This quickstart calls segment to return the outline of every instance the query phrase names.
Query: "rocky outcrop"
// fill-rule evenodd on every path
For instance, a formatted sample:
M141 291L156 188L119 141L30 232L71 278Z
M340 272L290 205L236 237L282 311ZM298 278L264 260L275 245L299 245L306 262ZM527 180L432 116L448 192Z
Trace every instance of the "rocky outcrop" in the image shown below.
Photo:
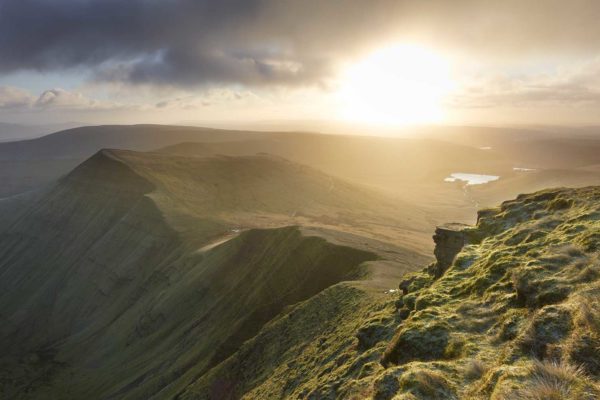
M375 390L385 376L386 399L395 398L422 400L436 398L469 399L475 398L490 399L506 398L525 399L554 397L569 400L600 399L600 370L598 361L600 345L600 307L598 302L600 290L600 234L600 186L576 189L551 189L518 197L495 208L480 212L477 225L469 228L455 224L438 228L434 237L437 262L425 270L407 276L401 284L402 296L395 302L401 322L380 359L385 372L373 379Z
M441 277L446 270L451 266L456 256L462 249L466 243L466 237L465 230L469 228L468 225L457 223L449 223L437 227L433 238L435 245L434 254L436 258L436 262L429 267L430 274L437 278Z

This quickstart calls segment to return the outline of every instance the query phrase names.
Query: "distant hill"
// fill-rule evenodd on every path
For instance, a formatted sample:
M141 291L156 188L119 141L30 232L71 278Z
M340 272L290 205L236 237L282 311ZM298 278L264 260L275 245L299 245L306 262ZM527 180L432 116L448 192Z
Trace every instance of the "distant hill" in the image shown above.
M551 187L600 185L600 171L597 167L600 157L600 136L576 134L569 138L540 132L484 128L439 129L434 137L430 131L424 138L385 138L312 135L274 135L268 138L222 143L183 143L161 149L165 153L204 156L215 154L240 155L262 153L271 153L311 165L336 176L393 193L407 202L425 207L437 221L449 218L472 223L471 217L479 207L493 205L522 193ZM464 182L446 183L443 179L455 172L497 175L499 180L486 184L466 186Z
M96 171L95 160L111 160L127 167L137 175L153 185L155 191L149 195L161 207L164 203L163 214L179 227L177 213L225 221L231 218L237 224L244 223L246 214L250 215L247 222L248 226L306 221L313 225L334 226L338 229L346 225L360 226L371 223L377 219L402 221L397 227L422 232L427 230L425 213L417 206L399 202L380 193L348 182L324 173L317 169L270 155L244 156L183 157L149 152L144 153L120 150L102 150L67 176L67 180ZM181 231L192 229L182 225ZM363 224L361 214L367 219ZM257 213L264 216L257 219Z
M88 126L65 130L34 139L0 144L0 160L28 159L29 160L55 158L85 158L89 157L102 148L113 148L146 151L173 144L189 141L198 141L207 142L239 139L249 132L218 130L214 129L176 126L149 125L106 125L102 126Z
M510 166L503 158L493 153L472 147L435 140L418 138L392 138L292 133L280 133L257 139L248 138L243 141L238 141L215 143L183 143L167 147L159 151L173 154L206 156L211 154L250 155L260 153L269 153L307 164L342 177L349 178L358 182L369 183L385 188L397 189L398 183L437 179L441 181L449 172L458 169L474 170L479 169L483 173L497 173Z
M390 193L403 203L416 204L427 212L432 222L438 223L448 219L471 223L478 207L496 204L524 191L541 189L551 186L580 186L600 184L600 171L592 168L600 162L600 138L591 131L551 132L504 128L443 127L421 131L417 129L414 137L394 138L288 132L254 132L153 125L87 127L68 130L33 140L0 144L0 198L40 188L66 174L84 160L102 148L115 148L199 157L220 155L247 156L266 153L311 166L337 178ZM497 181L485 185L466 187L464 182L449 183L444 181L450 174L459 172L500 176Z
M56 132L82 125L77 123L54 124L36 125L27 125L6 123L0 122L0 142L17 141L29 139L46 135Z
M185 127L148 125L135 125L131 126L92 126L69 129L35 139L4 143L0 143L0 183L0 198L39 188L52 182L66 174L79 164L102 148L115 148L145 151L181 142L196 141L208 142L222 140L231 140L242 137L241 132Z

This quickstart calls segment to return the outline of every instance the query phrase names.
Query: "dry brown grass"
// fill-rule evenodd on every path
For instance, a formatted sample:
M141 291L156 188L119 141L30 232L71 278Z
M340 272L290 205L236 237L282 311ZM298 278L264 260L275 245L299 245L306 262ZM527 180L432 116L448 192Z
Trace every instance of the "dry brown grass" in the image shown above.
M582 296L581 300L579 304L579 308L576 321L577 325L581 327L586 328L595 333L600 333L600 306L597 302L597 299Z
M464 377L469 380L473 380L480 379L489 369L488 365L483 362L483 361L475 359L470 359L467 363L464 370Z
M432 371L418 371L414 377L414 382L418 385L418 389L426 398L435 399L449 399L451 398L449 385L445 378L440 374Z
M582 399L588 397L580 397L585 394L580 390L582 382L586 377L582 369L571 364L565 363L542 361L535 361L531 369L531 379L525 383L525 387L513 393L509 397L510 400L551 400Z

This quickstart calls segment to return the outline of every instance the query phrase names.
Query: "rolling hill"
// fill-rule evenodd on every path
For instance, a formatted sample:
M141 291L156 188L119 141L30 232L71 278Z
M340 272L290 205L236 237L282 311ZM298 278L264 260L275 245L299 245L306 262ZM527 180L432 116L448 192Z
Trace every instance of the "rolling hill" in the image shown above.
M41 125L30 125L16 124L0 122L0 142L16 141L29 139L46 135L56 132L82 125L77 123L47 124Z
M39 188L49 184L68 173L79 164L103 148L115 148L145 151L186 141L197 141L210 142L216 140L229 140L238 139L243 136L241 132L216 130L204 128L150 125L114 126L106 125L73 128L33 139L0 143L0 180L4 183L0 189L0 198L10 196Z
M598 164L600 141L594 131L574 132L489 128L447 127L415 129L412 136L393 138L366 136L332 135L291 132L247 132L188 127L149 125L86 127L68 130L33 140L0 144L0 178L5 183L0 189L0 198L25 192L50 184L102 148L116 148L184 156L203 157L220 155L249 156L266 153L313 167L342 180L386 192L404 204L418 204L436 224L449 219L473 224L476 211L481 206L491 206L525 191L555 186L580 186L600 184L600 173L592 167ZM462 173L497 175L499 180L485 185L467 187L462 183L449 183L444 180L452 173Z

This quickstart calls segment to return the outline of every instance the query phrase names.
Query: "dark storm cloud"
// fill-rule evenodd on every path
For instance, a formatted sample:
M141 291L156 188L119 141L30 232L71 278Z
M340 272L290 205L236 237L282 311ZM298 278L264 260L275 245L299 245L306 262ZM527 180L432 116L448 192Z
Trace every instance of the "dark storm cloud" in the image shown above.
M91 67L101 79L122 80L138 83L146 82L185 85L209 82L235 82L252 84L275 83L302 83L314 80L324 73L326 58L312 59L309 55L298 62L299 55L292 52L284 36L263 34L257 23L260 15L264 15L266 2L258 0L233 0L205 1L175 0L100 0L96 1L80 0L59 1L39 0L3 0L0 4L0 72L10 72L24 69L46 71L77 67Z
M600 25L596 23L600 10L600 2L585 0L566 2L553 0L488 2L471 0L450 1L384 0L363 1L359 0L212 0L0 0L0 74L21 70L53 71L84 67L100 80L185 86L219 83L304 85L318 83L330 75L335 61L392 37L415 38L442 47L456 47L486 57L511 57L543 52L557 53L564 50L599 51Z

